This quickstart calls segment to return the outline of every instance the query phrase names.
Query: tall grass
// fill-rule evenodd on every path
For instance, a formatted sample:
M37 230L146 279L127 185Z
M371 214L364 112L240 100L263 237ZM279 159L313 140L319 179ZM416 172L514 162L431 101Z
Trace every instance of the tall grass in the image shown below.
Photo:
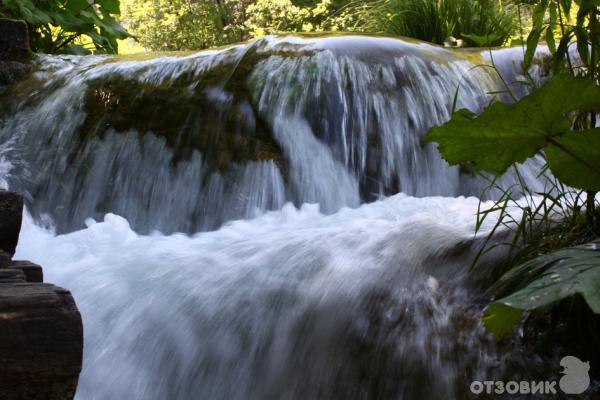
M544 183L544 190L535 191L528 187L521 177L517 167L512 167L518 179L516 184L505 189L497 183L497 176L491 179L487 174L478 173L478 175L488 180L489 185L482 194L482 198L490 190L501 194L491 205L480 202L477 214L476 231L480 232L485 220L489 218L494 221L494 227L486 234L482 245L471 266L475 267L482 256L498 247L504 248L507 252L504 259L495 269L494 273L499 276L514 266L544 254L563 248L589 242L598 238L600 230L586 218L587 195L585 191L571 188L566 186L546 171L542 172L539 177ZM508 231L507 241L497 240L496 233L502 230ZM597 203L597 198L590 201ZM595 214L599 210L595 207Z
M442 44L450 37L463 40L466 45L497 46L505 43L518 26L518 19L515 12L511 6L503 6L500 0L375 0L355 2L347 7L346 13L354 14L356 21L356 29L366 31L406 36L435 43Z

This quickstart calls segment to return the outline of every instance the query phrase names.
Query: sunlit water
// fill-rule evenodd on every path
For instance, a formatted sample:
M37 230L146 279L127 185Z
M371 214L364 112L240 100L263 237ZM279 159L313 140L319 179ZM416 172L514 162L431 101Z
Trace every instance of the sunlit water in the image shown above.
M447 120L457 83L461 82L459 106L479 110L499 85L497 77L474 65L487 59L485 54L451 52L437 47L389 39L340 37L327 39L272 38L219 51L141 61L117 61L100 58L44 57L35 78L45 83L37 90L22 83L0 125L4 148L0 168L5 184L26 194L31 215L26 215L16 256L43 264L46 280L71 289L82 314L85 333L84 364L77 395L79 399L393 399L464 398L471 379L504 374L503 356L479 325L480 293L471 284L479 274L467 274L479 199L470 196L480 194L485 184L444 163L434 147L420 140L429 127ZM174 135L141 130L152 115L115 115L114 108L128 106L109 99L116 94L106 88L92 93L109 105L88 124L89 88L98 83L124 80L145 84L135 101L143 100L144 90L198 91L215 107L209 119L200 107L173 126ZM208 125L211 137L230 134L232 114L243 147L240 160L232 153L224 164L222 141L205 146L202 135ZM510 83L518 80L519 51L496 51L496 61ZM539 159L520 167L523 178L534 187ZM508 174L501 182L508 187L516 178ZM277 156L263 152L277 146Z

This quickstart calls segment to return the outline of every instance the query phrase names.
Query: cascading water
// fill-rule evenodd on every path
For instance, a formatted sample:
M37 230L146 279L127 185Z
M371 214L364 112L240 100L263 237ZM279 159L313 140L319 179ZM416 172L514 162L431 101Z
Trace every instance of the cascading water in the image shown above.
M495 73L486 68L474 68L474 62L485 62L477 53L455 53L434 46L389 39L342 37L325 39L267 39L215 52L205 52L182 57L166 57L141 61L120 61L111 58L41 57L38 73L11 93L0 131L1 140L12 140L16 158L21 161L11 187L31 194L29 208L36 217L50 215L60 233L83 227L86 217L101 218L108 211L126 217L138 232L194 232L214 229L229 220L251 217L258 210L276 210L289 200L298 206L305 203L318 203L322 212L330 213L399 192L419 196L479 195L484 185L444 164L433 145L424 146L420 137L433 125L447 120L457 85L461 86L458 106L477 110L492 99L487 93L503 89ZM503 63L510 83L519 80L514 55Z
M479 195L486 184L444 163L434 147L420 140L430 126L446 121L459 82L458 106L480 110L502 86L495 72L474 65L486 62L488 55L392 39L341 36L330 38L269 38L217 51L139 60L98 57L38 57L37 73L12 89L2 103L0 138L5 145L1 167L9 187L27 193L30 216L26 217L17 256L43 264L49 280L71 289L83 315L85 331L84 366L78 390L79 399L386 399L465 398L471 379L502 376L510 351L500 349L478 327L477 291L468 284L475 278L466 271L478 199L455 196ZM506 81L518 81L520 52L503 49L492 54ZM523 177L535 188L538 159L520 167ZM502 183L508 187L515 177L505 176Z

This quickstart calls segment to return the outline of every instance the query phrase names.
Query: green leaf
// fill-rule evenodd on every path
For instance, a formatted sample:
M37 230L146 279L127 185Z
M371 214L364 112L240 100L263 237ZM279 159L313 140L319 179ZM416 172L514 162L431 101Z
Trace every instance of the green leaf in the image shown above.
M481 47L489 47L496 43L501 39L502 39L502 35L496 34L480 35L460 33L462 34L460 35L463 39L467 39L473 42L476 46Z
M493 333L499 340L512 330L513 326L519 321L523 313L523 310L508 307L500 303L491 303L486 309L482 319L486 330L491 333Z
M557 3L553 2L550 5L549 11L550 17L549 23L549 27L553 28L557 28L558 18L558 8Z
M548 48L552 54L556 53L556 45L554 37L554 34L551 26L549 26L546 30L546 41Z
M502 173L515 162L521 162L530 157L539 149L545 145L545 138L544 131L532 129L527 114L511 105L500 103L495 103L487 109L478 118L466 110L460 110L454 114L450 122L440 127L432 128L426 136L424 140L438 142L440 151L443 157L451 164L472 163L474 169ZM510 115L515 119L506 118Z
M544 309L563 300L580 294L594 313L600 314L600 242L598 240L587 244L563 249L555 252L542 255L519 266L509 271L491 288L490 292L502 297L490 304L484 318L484 323L489 332L502 335L506 333L518 321L517 314L525 310L534 311ZM486 318L492 322L486 323Z
M121 26L119 22L108 16L104 16L101 20L95 12L89 11L82 11L81 14L83 17L87 18L91 21L102 30L107 40L112 37L119 39L124 39L130 36L128 32Z
M600 241L595 241L588 244L562 249L552 253L542 255L515 268L502 277L497 287L491 289L492 291L496 290L500 293L505 293L507 288L517 288L514 292L495 301L506 306L523 310L534 310L546 307L577 294L583 297L593 312L600 314Z
M569 16L572 3L572 0L560 0L560 4L567 18Z
M0 11L7 14L12 18L23 19L32 26L31 44L34 51L67 53L83 53L82 49L76 46L72 46L72 42L83 36L89 36L98 46L97 50L113 53L117 52L117 39L123 39L131 36L120 24L115 18L120 12L120 0L95 0L91 3L87 0L44 0L40 1L24 0L0 0Z
M578 23L584 21L588 15L593 12L597 12L597 10L600 6L600 0L579 0L575 2L578 4L579 8L577 16Z
M526 51L524 59L524 69L528 70L532 62L542 33L544 29L543 28L544 17L549 4L548 0L543 0L534 7L532 15L532 29L527 38L526 45Z
M589 65L590 61L589 42L589 35L586 29L579 26L575 27L575 32L577 40L577 46L578 52L584 65Z
M548 9L549 1L547 0L542 0L534 7L532 15L532 22L533 26L537 28L541 28L543 24L546 11Z
M18 2L19 10L23 19L29 23L33 25L51 23L51 17L41 10L36 7L30 0L22 0Z
M546 29L546 34L545 36L546 42L551 53L554 54L556 51L556 45L554 37L554 30L557 26L558 20L557 4L553 1L550 5L549 10L550 18L548 27Z
M88 30L93 29L93 23L83 19L75 17L73 14L60 10L58 11L48 11L48 15L52 18L55 23L61 27L64 31L69 32L84 32Z
M533 60L543 29L541 28L536 28L532 29L526 40L526 51L524 59L524 70L528 70Z
M571 27L563 34L560 40L559 45L555 54L553 58L553 71L556 75L564 67L565 61L568 55L568 50L572 37L574 33L574 29L575 28Z
M600 191L600 128L581 131L572 131L560 137L555 138L553 143L551 143L546 150L546 155L548 162L553 174L560 180L570 186L586 190Z
M72 14L75 15L82 11L83 10L90 8L90 5L87 0L67 0L64 7L66 11L67 11Z
M120 14L120 1L118 0L104 0L100 3L100 7L102 10L112 14Z
M449 122L441 126L432 128L425 137L425 142L437 142L442 156L451 164L469 163L477 170L484 170L501 174L512 164L524 161L546 146L551 138L564 133L571 129L571 119L564 115L575 110L586 111L600 109L600 88L590 80L575 78L567 74L560 74L555 76L542 87L513 105L499 102L493 104L477 117L467 110L458 110Z

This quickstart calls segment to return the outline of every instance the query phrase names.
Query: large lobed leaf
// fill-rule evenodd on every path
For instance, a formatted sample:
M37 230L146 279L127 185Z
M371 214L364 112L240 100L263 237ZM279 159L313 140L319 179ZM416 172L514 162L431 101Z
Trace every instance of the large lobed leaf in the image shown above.
M510 331L524 310L537 310L545 308L567 298L580 294L585 300L593 312L600 314L600 240L583 245L562 249L558 251L542 255L513 269L506 274L491 288L490 292L500 297L488 306L483 319L487 330L500 337Z
M442 126L432 128L425 137L425 141L438 143L441 154L451 164L471 163L474 169L502 173L512 164L524 161L546 146L552 139L568 132L571 127L571 120L566 114L575 111L590 111L600 109L600 89L593 81L573 77L567 74L560 74L555 76L539 89L514 104L496 102L476 116L467 110L460 110L454 114L451 120Z
M600 191L600 128L581 131L572 131L560 137L555 138L553 142L546 148L546 155L548 163L552 171L557 178L568 185L573 187L596 191Z

